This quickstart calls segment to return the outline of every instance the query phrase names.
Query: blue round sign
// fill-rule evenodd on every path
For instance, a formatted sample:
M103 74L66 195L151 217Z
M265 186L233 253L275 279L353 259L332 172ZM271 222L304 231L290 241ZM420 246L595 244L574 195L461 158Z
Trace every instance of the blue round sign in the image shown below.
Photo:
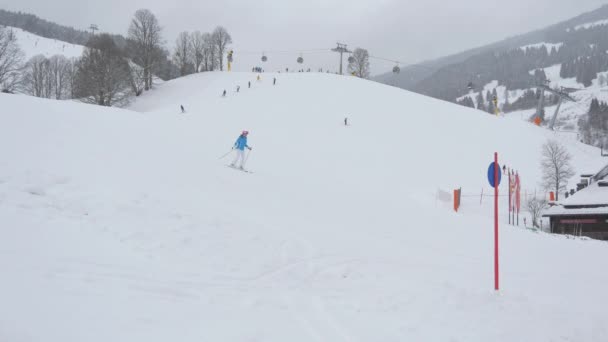
M495 163L493 162L489 165L488 172L488 180L491 186L494 187L495 185ZM500 185L502 173L501 170L500 165L498 165L498 176L497 185Z

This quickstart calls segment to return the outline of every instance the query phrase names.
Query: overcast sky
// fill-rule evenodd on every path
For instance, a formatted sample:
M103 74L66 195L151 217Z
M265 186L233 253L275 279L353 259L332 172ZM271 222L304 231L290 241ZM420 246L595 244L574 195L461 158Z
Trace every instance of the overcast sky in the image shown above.
M295 61L300 50L334 47L337 41L347 43L349 48L364 47L373 55L410 63L431 59L458 52L547 26L597 8L608 2L608 0L351 0L225 0L218 1L200 0L102 0L98 1L68 0L0 0L0 8L28 12L61 24L83 29L94 23L107 32L126 34L132 14L139 8L147 8L155 13L164 29L166 43L171 49L179 31L210 31L217 25L224 25L232 35L236 70L246 70L259 63L261 51L266 51L269 61L262 66L268 71L298 66ZM331 53L321 52L313 54L303 54L305 61L303 67L316 69L320 67L336 69L338 58ZM372 61L373 72L378 73L392 69L392 63ZM286 50L292 53L277 53Z

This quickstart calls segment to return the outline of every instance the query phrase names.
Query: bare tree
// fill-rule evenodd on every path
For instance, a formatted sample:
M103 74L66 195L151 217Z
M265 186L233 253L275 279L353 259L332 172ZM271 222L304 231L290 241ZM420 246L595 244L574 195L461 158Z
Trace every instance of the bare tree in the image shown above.
M217 54L217 58L219 63L219 67L222 72L223 70L223 61L227 46L232 43L231 37L225 28L219 25L212 33L212 39L214 43Z
M203 56L203 67L204 71L214 71L217 67L217 58L216 47L213 40L212 35L208 33L204 33L203 36L204 45Z
M32 96L45 98L51 91L46 89L49 84L48 80L49 76L49 61L44 55L38 54L40 55L33 56L26 64L23 70L23 75L22 85L25 91Z
M367 50L360 48L356 48L353 52L352 57L352 61L353 62L349 61L348 68L349 72L354 75L361 78L369 78L370 72L369 58L369 54Z
M540 228L538 220L541 216L542 212L547 208L548 203L545 198L532 198L527 201L526 205L527 211L532 215L532 222L534 227Z
M543 145L542 150L541 168L543 173L542 180L542 184L545 189L555 191L556 200L558 200L559 193L566 190L568 181L575 173L571 164L571 156L565 147L555 140L549 140Z
M18 44L16 36L12 30L6 28L0 27L0 91L7 92L11 92L15 90L20 78L19 71L22 65L24 56Z
M72 58L67 66L66 70L67 78L69 92L69 96L70 100L75 98L74 93L74 89L78 67L80 60L79 58Z
M70 67L71 61L62 55L54 55L49 60L49 78L52 84L52 88L54 92L54 98L58 100L68 98L70 97L71 91L69 88L70 84L69 79L70 75L69 74L71 66Z
M192 49L190 34L187 32L181 32L178 36L173 57L174 62L178 67L180 71L180 76L184 76L190 74L193 67L193 63L191 63Z
M135 14L131 22L128 33L128 37L135 46L133 50L134 54L133 58L135 62L143 68L145 83L145 90L149 90L152 86L152 71L157 63L160 61L158 51L162 43L162 36L161 38L162 29L157 19L152 12L146 9L139 9Z
M131 94L130 90L129 77L130 70L127 62L110 36L105 34L92 37L79 62L75 82L75 89L74 93L77 98L84 102L106 106L119 106L127 104Z
M193 64L194 68L194 72L199 73L201 69L203 63L205 51L205 42L203 34L199 31L195 31L190 37L191 41L191 49L190 51L191 55L190 59Z
M145 85L145 79L144 75L143 68L131 61L128 64L130 69L129 76L129 82L132 90L135 96L139 96L143 93Z
M25 92L35 97L62 99L71 98L71 82L72 62L62 55L55 55L48 59L42 55L36 55L29 60L23 69L22 76L22 87Z

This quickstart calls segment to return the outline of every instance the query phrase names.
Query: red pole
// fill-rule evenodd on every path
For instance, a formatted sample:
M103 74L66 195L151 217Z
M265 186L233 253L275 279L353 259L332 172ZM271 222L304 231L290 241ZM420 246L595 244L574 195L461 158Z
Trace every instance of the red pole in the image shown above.
M509 196L508 197L508 210L509 216L508 214L509 220L509 224L513 223L511 221L511 183L510 171L507 170L507 175L509 180L508 189Z
M494 179L494 189L495 199L494 203L495 215L495 246L495 253L494 257L495 265L495 290L498 291L499 289L499 264L498 241L498 184L499 186L498 179L499 168L498 161L498 157L496 152L494 158L494 173L495 171Z

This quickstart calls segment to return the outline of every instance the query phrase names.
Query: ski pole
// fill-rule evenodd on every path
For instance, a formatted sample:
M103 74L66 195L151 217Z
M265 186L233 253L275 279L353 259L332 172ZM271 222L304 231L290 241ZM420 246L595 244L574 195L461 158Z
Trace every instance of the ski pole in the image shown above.
M246 164L249 158L251 151L251 150L250 148L246 155L244 159L242 164L243 166L243 168Z
M219 160L223 159L233 152L234 149L231 149L229 152L223 155L219 158L217 159Z

